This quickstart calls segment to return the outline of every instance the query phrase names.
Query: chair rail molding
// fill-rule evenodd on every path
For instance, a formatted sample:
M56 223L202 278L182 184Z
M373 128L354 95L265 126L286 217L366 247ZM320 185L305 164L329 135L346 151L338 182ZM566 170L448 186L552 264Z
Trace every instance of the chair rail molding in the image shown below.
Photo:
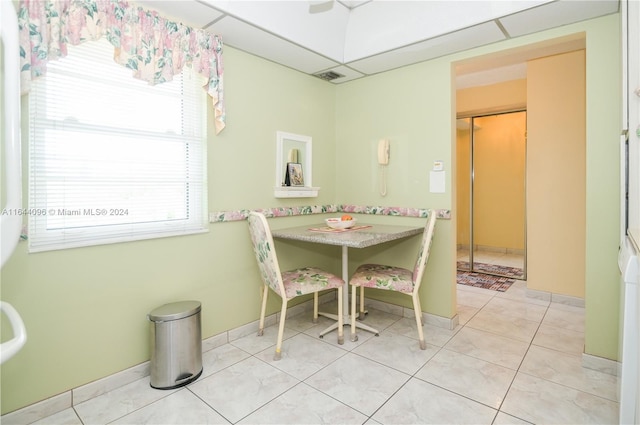
M361 206L346 204L339 205L331 204L326 205L297 206L289 207L278 207L259 209L254 210L262 213L268 218L304 215L334 213L340 213L342 212L351 213L410 217L427 218L429 213L430 209L405 207L367 206ZM209 223L228 222L246 220L250 211L249 209L218 211L209 213ZM433 209L436 213L438 219L450 220L451 216L451 211L447 209Z

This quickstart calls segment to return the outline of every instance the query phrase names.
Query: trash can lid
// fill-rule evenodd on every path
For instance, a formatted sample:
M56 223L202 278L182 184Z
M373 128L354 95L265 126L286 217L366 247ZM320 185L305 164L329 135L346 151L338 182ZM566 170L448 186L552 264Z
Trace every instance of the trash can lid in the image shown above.
M171 321L187 317L197 313L201 310L201 303L197 301L182 301L180 302L176 302L163 305L152 310L148 315L149 320L154 321Z

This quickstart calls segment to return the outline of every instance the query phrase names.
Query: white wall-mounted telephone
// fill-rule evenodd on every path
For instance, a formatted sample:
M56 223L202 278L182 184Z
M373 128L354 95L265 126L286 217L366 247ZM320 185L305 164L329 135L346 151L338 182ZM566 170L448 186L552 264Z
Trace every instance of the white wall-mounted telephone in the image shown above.
M389 161L389 140L387 139L381 139L378 144L378 163L381 165L388 165Z
M388 139L381 139L378 143L378 162L380 170L380 186L379 190L381 196L386 196L387 191L386 184L386 167L389 163L390 145Z

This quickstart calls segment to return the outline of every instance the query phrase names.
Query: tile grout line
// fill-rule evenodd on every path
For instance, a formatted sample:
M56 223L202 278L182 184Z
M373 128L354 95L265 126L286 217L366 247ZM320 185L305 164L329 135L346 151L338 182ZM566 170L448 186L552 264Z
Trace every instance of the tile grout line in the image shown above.
M524 359L535 336L544 317L544 314L537 328L526 351L521 360L508 387L504 394L499 406L496 408L469 397L462 394L459 394L446 388L433 384L432 385L438 386L437 387L462 397L490 408L496 412L492 421L492 424L494 424L499 414L502 413L514 417L518 419L524 420L501 410L505 399L515 379ZM495 299L497 294L493 294L469 319L461 328L459 331L466 327L472 319L488 306L491 301ZM504 335L494 334L490 332L489 333L514 340L515 341L519 341L512 338L506 337ZM486 362L492 364L496 364L482 359L478 359ZM518 300L507 299L508 302L517 301ZM470 326L469 329L478 330ZM545 311L545 316L548 309L548 305ZM489 332L485 330L484 332ZM470 357L477 358L472 356ZM460 353L464 355L466 354Z
M541 325L549 310L550 304L546 306L544 315L542 316L534 333L523 356L507 389L498 409L499 412L502 412L502 407L517 377L521 367L525 360L533 343L533 341L539 330ZM519 417L509 413L503 411L503 413L522 420L529 422L528 420Z

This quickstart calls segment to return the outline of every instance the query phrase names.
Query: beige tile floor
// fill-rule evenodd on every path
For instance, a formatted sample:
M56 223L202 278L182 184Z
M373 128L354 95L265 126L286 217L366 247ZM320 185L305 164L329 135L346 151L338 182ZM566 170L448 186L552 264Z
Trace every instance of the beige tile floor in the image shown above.
M502 265L502 266L513 267L524 269L525 264L524 259L524 255L507 253L498 251L484 250L481 249L474 252L474 262ZM457 254L457 261L469 261L469 251L464 249L458 249Z
M457 285L460 325L450 330L426 324L427 351L419 350L414 320L370 308L365 321L381 330L379 337L359 330L359 341L338 345L334 333L320 340L317 333L330 322L323 318L315 326L307 313L287 319L282 361L272 361L277 326L267 328L263 337L251 335L205 352L203 358L204 373L196 382L177 390L164 391L149 388L149 376L35 423L42 424L305 424L523 424L613 424L618 422L617 377L582 367L584 312L582 308L527 298L525 282L517 282L505 293Z

